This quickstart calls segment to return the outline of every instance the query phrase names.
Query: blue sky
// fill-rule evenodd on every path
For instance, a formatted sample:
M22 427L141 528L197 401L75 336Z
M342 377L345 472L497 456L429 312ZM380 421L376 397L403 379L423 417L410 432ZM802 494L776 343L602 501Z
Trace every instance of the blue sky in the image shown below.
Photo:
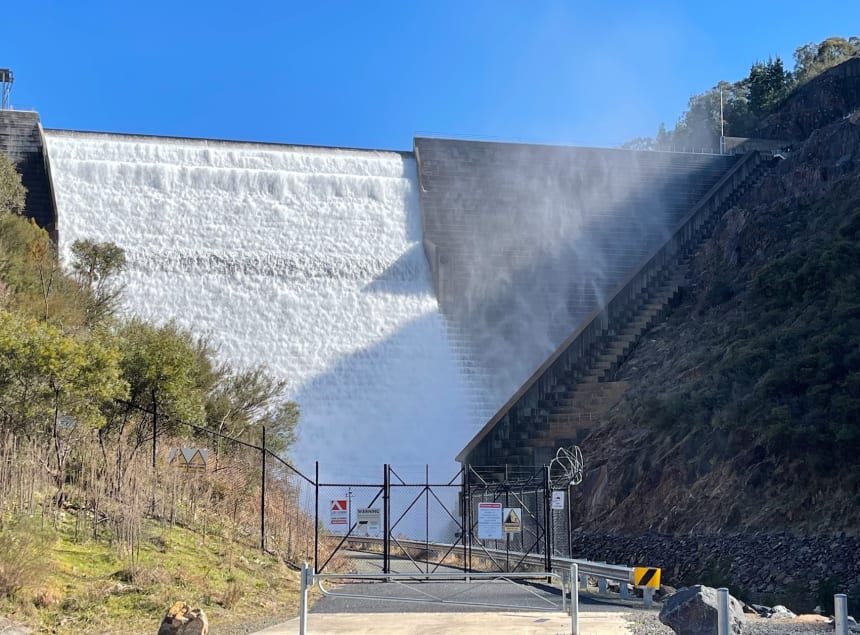
M16 73L12 104L40 111L44 127L388 149L410 149L414 134L561 144L612 146L636 136L652 135L661 121L673 126L690 96L723 80L735 80L747 74L751 62L780 54L789 63L796 46L833 35L860 35L860 2L833 2L646 2L414 0L343 2L321 0L232 2L184 0L139 2L68 0L49 2L34 0L4 3L0 64Z

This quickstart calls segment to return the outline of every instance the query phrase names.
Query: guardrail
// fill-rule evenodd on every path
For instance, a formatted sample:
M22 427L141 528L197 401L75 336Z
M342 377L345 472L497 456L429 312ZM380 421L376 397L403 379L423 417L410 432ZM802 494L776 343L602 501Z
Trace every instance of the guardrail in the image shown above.
M629 598L628 584L643 589L643 601L646 606L652 605L654 590L659 587L660 569L654 568L632 567L580 559L553 557L550 569L554 571L567 571L575 564L579 572L581 588L585 588L585 581L589 576L598 579L598 591L606 593L606 580L618 582L622 598ZM465 550L463 544L439 543L398 539L400 547L426 550L430 549L447 553L457 553L463 557ZM545 554L526 554L485 548L480 551L494 557L516 556L519 562L540 569L546 565ZM345 539L344 545L354 548L363 544L382 544L383 538L354 537ZM435 574L419 573L408 575L412 578Z

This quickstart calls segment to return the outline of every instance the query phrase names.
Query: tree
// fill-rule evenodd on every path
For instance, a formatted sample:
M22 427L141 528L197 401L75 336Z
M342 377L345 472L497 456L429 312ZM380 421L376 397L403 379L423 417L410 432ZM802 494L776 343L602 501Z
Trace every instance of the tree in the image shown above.
M0 215L9 214L20 214L24 211L25 203L26 190L22 184L21 176L17 171L14 163L9 158L4 155L0 154Z
M72 257L71 269L81 291L86 325L92 326L101 322L107 317L114 314L124 287L115 283L115 276L126 267L126 259L124 251L112 242L97 243L91 240L76 240L71 247Z
M860 55L860 38L851 36L848 40L840 37L830 37L819 43L811 43L798 47L794 52L795 68L794 75L799 84L808 81L825 70L842 62L853 56Z
M761 118L774 110L787 95L793 84L791 74L785 70L781 59L777 57L776 59L768 59L767 63L757 62L752 65L747 81L749 110L757 117Z

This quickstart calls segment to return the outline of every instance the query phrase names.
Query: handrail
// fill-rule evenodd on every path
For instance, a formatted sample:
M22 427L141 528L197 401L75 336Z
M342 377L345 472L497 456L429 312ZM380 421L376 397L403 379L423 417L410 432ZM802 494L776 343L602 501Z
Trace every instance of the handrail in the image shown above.
M462 463L467 457L509 412L538 385L540 381L557 362L578 344L576 358L579 359L587 348L609 324L610 319L615 313L619 303L623 302L640 291L642 279L652 274L655 266L664 264L669 256L673 255L677 249L676 239L682 232L686 232L714 197L730 183L734 186L734 179L737 174L755 159L760 161L760 152L755 151L744 154L677 224L669 239L649 256L645 257L639 266L620 283L610 298L603 306L596 309L583 320L581 324L531 376L480 430L455 458Z

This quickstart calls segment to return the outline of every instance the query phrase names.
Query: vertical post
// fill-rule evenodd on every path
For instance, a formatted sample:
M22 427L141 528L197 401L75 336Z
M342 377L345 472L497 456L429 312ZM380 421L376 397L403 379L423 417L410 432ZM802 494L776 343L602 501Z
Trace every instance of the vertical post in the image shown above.
M570 572L570 583L571 631L572 635L579 635L578 604L578 592L577 583L579 575L578 574L578 565L572 562Z
M724 587L718 588L718 635L729 635L729 590Z
M572 485L569 483L567 490L567 501L566 499L568 522L567 530L568 536L567 534L568 551L567 555L569 558L573 558L572 547L572 523L573 519L572 506Z
M543 468L544 486L544 516L546 524L546 529L545 534L546 538L545 561L545 570L549 573L552 569L552 550L553 546L552 537L552 521L551 498L549 471L550 467L546 464Z
M303 562L301 570L300 589L300 596L299 631L300 635L305 635L307 631L308 597L308 588L313 578L313 568L309 566L307 562Z
M835 631L836 635L848 635L847 594L835 594L834 597L835 619Z
M429 495L430 491L429 480L429 464L425 464L425 553L427 554L425 562L425 572L429 574L429 552L430 554L429 545Z
M643 590L643 602L644 606L649 607L653 605L653 598L655 589L652 587L644 587Z
M319 462L315 461L315 480L314 484L315 492L315 512L314 516L315 520L314 525L314 568L319 564L319 528L320 524L319 505Z
M463 463L463 490L460 497L462 508L461 512L462 520L462 528L460 537L463 541L463 573L469 573L469 549L472 545L472 523L471 518L472 498L469 494L469 470L471 469L468 464Z
M260 503L261 507L260 524L260 545L261 551L266 551L265 528L265 522L266 516L265 512L266 502L266 430L264 425L262 429L261 465L262 469L261 480L261 499Z
M157 402L155 390L152 390L152 397L153 410L152 415L152 454L151 459L153 484L151 504L151 513L155 515L156 505L157 477L156 455L157 457Z
M389 464L384 464L383 493L383 505L384 525L383 548L383 573L390 573L390 533L391 529L390 516L390 475Z

